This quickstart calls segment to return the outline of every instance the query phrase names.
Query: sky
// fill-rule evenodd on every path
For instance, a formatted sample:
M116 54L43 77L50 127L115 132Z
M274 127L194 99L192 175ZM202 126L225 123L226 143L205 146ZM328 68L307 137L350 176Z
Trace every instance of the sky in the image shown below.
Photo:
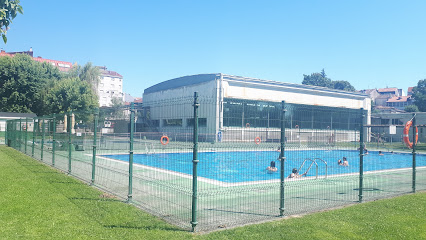
M32 46L35 56L85 65L88 62L117 72L123 76L123 91L135 97L142 97L144 89L163 81L183 76L207 73L219 73L292 83L301 83L304 76L324 69L330 79L348 81L357 89L393 87L402 88L406 93L408 87L417 85L418 81L426 78L426 1L360 0L354 1L310 0L302 1L274 0L254 1L227 0L199 1L180 0L144 1L79 0L69 1L47 0L40 1L20 0L25 13L16 17L10 27L7 44L0 43L4 51L28 51Z

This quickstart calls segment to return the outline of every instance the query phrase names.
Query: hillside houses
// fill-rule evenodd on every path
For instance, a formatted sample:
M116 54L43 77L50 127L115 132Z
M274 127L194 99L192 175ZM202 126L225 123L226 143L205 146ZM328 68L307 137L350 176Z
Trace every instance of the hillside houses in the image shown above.
M390 88L368 89L359 91L368 95L371 99L374 104L374 109L380 112L399 112L404 111L405 107L413 104L414 100L412 97L412 93L413 87L409 87L407 91L407 95L406 96L404 90L396 88Z

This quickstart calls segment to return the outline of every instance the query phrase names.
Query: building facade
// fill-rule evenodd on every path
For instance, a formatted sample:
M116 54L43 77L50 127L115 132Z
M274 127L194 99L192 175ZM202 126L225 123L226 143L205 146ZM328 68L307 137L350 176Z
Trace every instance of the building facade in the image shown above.
M354 130L358 120L360 109L364 108L369 117L371 106L371 101L366 94L349 92L319 87L234 76L219 73L217 74L204 74L182 77L163 82L146 89L143 94L145 114L144 118L147 124L161 132L177 131L178 130L189 132L193 125L192 111L192 104L189 100L197 91L205 106L199 117L200 130L207 134L217 135L223 134L223 139L227 133L243 130L240 135L244 135L244 131L253 133L258 130L264 132L263 139L271 138L270 132L275 132L276 138L280 127L279 118L281 110L281 102L284 101L288 110L286 114L286 123L288 128L333 130ZM179 111L174 110L177 106L181 107ZM254 139L251 135L246 139Z
M112 99L116 98L120 100L120 101L124 101L123 84L123 76L114 71L107 70L107 67L98 67L100 71L100 77L98 85L99 107L108 107L112 105Z
M8 56L12 57L17 54L22 54L29 55L35 61L41 62L45 62L50 64L56 67L61 71L63 72L67 72L72 68L73 64L70 62L56 60L48 59L43 58L39 56L38 57L34 57L33 50L31 47L29 51L13 52L6 52L3 50L0 51L0 56Z

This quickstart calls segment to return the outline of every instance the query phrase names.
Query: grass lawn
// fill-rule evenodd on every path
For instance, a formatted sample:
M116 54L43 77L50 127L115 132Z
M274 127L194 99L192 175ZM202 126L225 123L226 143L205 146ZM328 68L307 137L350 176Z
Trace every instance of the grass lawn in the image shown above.
M7 239L296 239L426 239L426 192L407 195L401 197L360 204L336 210L307 215L300 218L293 218L205 234L193 234L179 229L130 205L124 203L107 194L105 194L36 161L10 148L0 145L0 239Z

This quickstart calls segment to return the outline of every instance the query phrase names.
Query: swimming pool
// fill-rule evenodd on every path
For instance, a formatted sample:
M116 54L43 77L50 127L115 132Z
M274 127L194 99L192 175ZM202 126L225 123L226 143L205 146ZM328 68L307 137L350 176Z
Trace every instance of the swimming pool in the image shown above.
M275 151L249 151L245 152L199 152L198 176L227 183L235 183L279 179L280 163L277 159L280 154ZM327 163L327 175L355 173L359 172L359 151L337 150L330 151L318 150L307 150L305 151L286 151L285 172L286 178L290 173L293 168L299 168L306 158L312 159L319 158L323 160ZM157 154L134 154L134 163L142 165L188 175L192 175L192 153L161 153ZM412 167L412 155L407 153L386 153L382 156L373 151L364 157L364 172L391 169L409 168ZM326 165L322 160L317 160L318 168L318 176L325 176L326 172ZM130 155L101 155L104 157L128 162ZM418 167L422 166L426 166L426 155L418 154L416 159ZM277 172L271 173L266 170L272 160L276 161ZM344 157L348 158L349 163L348 167L339 166L336 161ZM314 164L306 176L316 176L316 165ZM299 173L304 173L312 162L308 160L301 169Z

